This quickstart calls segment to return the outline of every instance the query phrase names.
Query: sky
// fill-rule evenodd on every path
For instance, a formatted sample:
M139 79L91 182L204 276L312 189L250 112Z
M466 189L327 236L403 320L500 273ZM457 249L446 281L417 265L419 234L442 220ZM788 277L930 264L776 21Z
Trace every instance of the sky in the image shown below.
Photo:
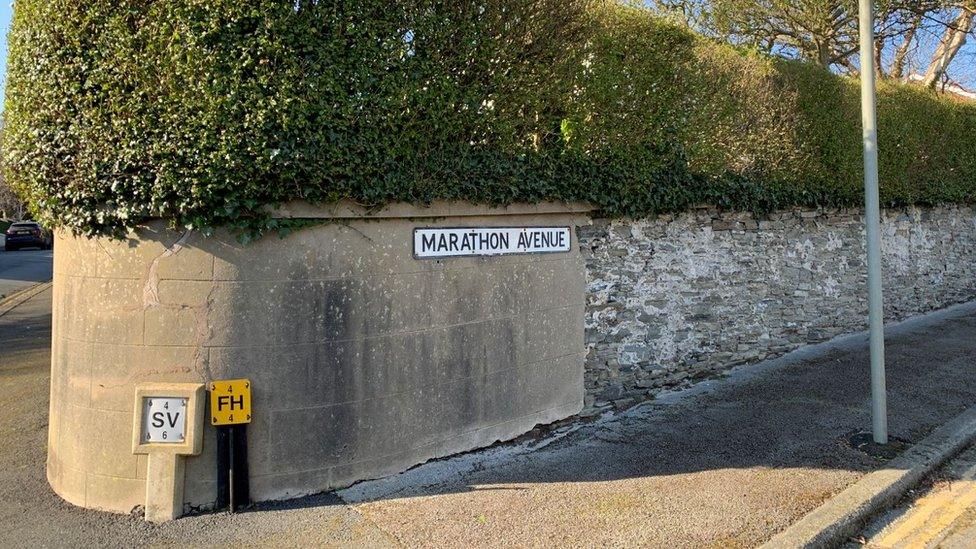
M914 51L910 57L907 69L914 73L924 73L945 29L944 23L951 21L959 12L954 8L926 18L926 23L916 36ZM950 79L972 90L976 90L976 38L972 34L948 69ZM641 0L645 6L654 9L658 6L680 6L680 9L686 9L690 6L695 19L700 19L701 10L700 6L709 4L709 0ZM886 45L884 63L890 64L896 44ZM779 54L790 56L791 50L784 48L774 50ZM851 60L857 65L857 54Z
M0 3L0 99L4 96L6 80L7 46L7 35L10 25L12 14L12 3L7 0ZM0 100L0 112L3 104Z

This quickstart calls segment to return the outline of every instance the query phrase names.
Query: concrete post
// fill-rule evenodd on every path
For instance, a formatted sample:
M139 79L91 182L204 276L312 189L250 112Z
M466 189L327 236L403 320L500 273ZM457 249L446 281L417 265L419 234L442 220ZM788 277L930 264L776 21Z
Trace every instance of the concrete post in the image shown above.
M150 453L148 457L146 481L147 491L146 495L145 518L149 522L159 523L174 520L182 515L184 496L185 469L183 456L171 453Z

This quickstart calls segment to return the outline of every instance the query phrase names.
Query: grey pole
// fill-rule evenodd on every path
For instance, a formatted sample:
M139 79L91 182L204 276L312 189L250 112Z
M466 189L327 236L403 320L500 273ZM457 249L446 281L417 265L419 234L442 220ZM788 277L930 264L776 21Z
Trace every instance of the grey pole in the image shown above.
M873 440L879 444L887 444L886 384L885 379L883 308L881 272L880 226L880 212L878 182L878 152L876 98L876 82L874 62L874 0L859 0L861 102L862 106L865 203L865 219L867 238L868 294L870 337L870 348Z

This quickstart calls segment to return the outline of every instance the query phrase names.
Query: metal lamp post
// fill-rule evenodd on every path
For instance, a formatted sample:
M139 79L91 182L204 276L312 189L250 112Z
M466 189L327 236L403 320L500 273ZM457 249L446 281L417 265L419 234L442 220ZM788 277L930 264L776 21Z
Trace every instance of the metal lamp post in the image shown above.
M868 295L870 333L870 349L873 439L875 443L886 444L888 440L887 427L882 286L881 275L880 224L880 213L878 179L878 152L876 98L876 80L874 62L874 0L859 0L861 106L862 107L865 205L865 218L867 239Z

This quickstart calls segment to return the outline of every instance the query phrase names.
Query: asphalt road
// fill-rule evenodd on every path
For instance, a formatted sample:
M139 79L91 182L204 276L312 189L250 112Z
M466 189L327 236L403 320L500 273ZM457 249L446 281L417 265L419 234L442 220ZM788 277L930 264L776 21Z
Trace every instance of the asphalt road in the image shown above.
M24 250L9 252L4 251L0 242L0 299L31 286L36 283L51 280L53 271L53 252L49 250L45 251L37 250Z
M938 547L948 549L970 549L976 546L976 506L970 506L952 525L944 538L939 542Z

